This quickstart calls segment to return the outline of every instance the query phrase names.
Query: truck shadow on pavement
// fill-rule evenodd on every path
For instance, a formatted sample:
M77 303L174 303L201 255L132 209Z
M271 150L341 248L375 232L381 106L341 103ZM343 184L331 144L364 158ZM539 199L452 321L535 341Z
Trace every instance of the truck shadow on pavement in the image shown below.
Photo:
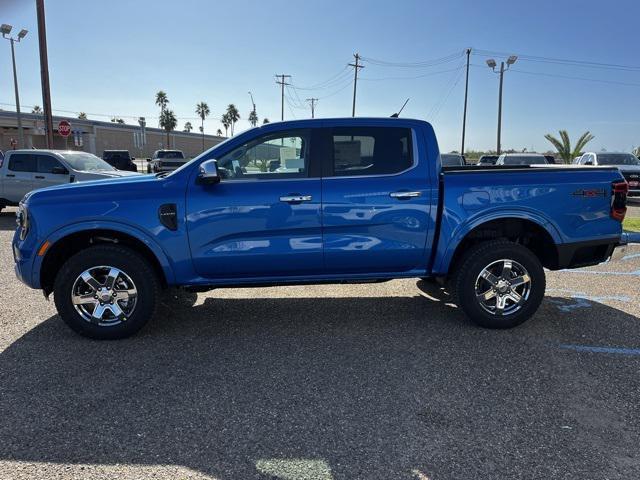
M429 296L369 298L208 298L196 306L188 295L173 302L135 338L113 342L96 342L77 337L54 315L13 343L0 356L0 459L33 462L96 464L182 465L220 479L278 478L289 479L420 478L417 471L429 478L554 478L559 471L564 478L633 478L640 466L631 460L637 452L639 426L634 392L638 392L638 357L586 354L557 348L561 344L581 342L640 346L640 319L612 307L592 302L589 311L560 312L553 301L566 302L571 299L548 298L534 320L511 331L491 331L473 327L455 307L445 305L438 289L420 285Z
M8 231L16 229L16 216L15 211L9 210L10 211L4 210L0 212L0 231Z

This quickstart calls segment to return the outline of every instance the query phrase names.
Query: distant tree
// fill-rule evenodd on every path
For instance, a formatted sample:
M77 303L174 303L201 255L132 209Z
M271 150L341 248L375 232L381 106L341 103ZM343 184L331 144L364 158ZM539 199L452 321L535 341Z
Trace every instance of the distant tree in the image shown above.
M633 153L636 157L640 156L640 146L638 147L637 147L633 149Z
M249 123L254 127L256 126L259 120L257 114L255 110L252 110L249 115L248 118Z
M31 113L34 114L43 114L43 112L40 106L36 105L35 105L32 110Z
M580 156L584 147L595 137L588 131L582 134L572 149L569 136L566 130L560 130L559 132L560 140L550 134L546 134L545 137L556 149L559 156L563 159L564 163L571 163L575 157Z
M265 117L263 120L263 125L266 124L270 123L269 119Z
M222 136L223 131L222 133L221 129L218 128L216 134L218 136Z
M184 124L183 131L189 133L193 128L191 122L187 122Z
M201 125L200 130L202 134L202 150L204 151L205 147L204 126L204 121L206 117L210 114L210 110L208 104L203 101L196 105L196 114L200 117L201 121Z
M231 132L231 136L235 135L234 134L234 129L236 122L240 119L240 115L238 110L234 104L229 104L227 108L227 112L226 113L228 117L228 119L230 123Z
M156 93L155 100L155 104L160 107L161 112L160 113L161 117L163 115L162 114L165 110L169 102L169 100L167 94L163 91L161 90ZM162 126L159 121L159 124L162 128Z
M228 136L228 130L231 124L228 113L224 113L221 118L221 122L225 130L225 137Z
M123 124L125 123L123 119L121 118L116 117L112 117L111 120L111 122L116 123Z
M87 114L84 112L80 112L78 115L78 119L86 120L87 118Z
M167 139L167 148L170 148L170 138L169 134L176 128L178 122L176 117L173 111L165 109L162 113L160 117L160 126L166 131Z

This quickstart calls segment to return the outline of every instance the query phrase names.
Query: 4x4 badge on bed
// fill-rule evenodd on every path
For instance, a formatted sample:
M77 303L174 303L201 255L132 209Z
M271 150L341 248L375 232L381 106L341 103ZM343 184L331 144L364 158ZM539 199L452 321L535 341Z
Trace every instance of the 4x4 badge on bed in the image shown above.
M593 197L604 197L605 195L605 190L603 189L580 189L575 191L571 194L574 196Z

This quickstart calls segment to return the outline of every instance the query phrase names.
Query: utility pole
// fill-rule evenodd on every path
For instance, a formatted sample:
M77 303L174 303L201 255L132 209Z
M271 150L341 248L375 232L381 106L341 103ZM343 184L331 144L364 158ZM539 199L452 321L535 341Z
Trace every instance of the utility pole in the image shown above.
M44 0L36 0L40 59L41 79L43 102L43 109L45 124L46 146L50 149L54 148L53 135L53 126L51 101L48 62L46 32Z
M504 67L504 61L502 61L500 67L499 93L498 117L497 138L497 155L501 155L501 128L502 106L503 83Z
M284 120L284 89L286 85L290 85L288 82L287 84L285 78L291 78L291 75L282 74L278 74L275 76L281 80L276 80L277 84L281 85L281 120Z
M310 101L311 109L311 113L312 117L310 118L315 118L314 115L315 108L315 104L318 100L318 98L308 98L306 99L309 103Z
M466 48L466 80L465 85L464 106L463 121L462 132L461 153L464 157L465 147L466 122L467 112L468 88L469 76L470 56L471 52L471 48Z
M348 65L354 67L354 85L353 96L352 113L352 117L355 117L356 97L357 86L358 72L359 69L364 68L364 66L359 64L360 58L359 53L354 53L355 63L351 63Z

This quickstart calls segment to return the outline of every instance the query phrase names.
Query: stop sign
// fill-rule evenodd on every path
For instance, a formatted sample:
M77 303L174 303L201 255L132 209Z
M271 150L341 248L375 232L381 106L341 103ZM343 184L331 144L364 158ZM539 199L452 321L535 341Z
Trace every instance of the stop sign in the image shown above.
M58 127L58 132L61 136L66 137L70 135L71 131L71 126L69 122L65 120L63 120L59 122Z

